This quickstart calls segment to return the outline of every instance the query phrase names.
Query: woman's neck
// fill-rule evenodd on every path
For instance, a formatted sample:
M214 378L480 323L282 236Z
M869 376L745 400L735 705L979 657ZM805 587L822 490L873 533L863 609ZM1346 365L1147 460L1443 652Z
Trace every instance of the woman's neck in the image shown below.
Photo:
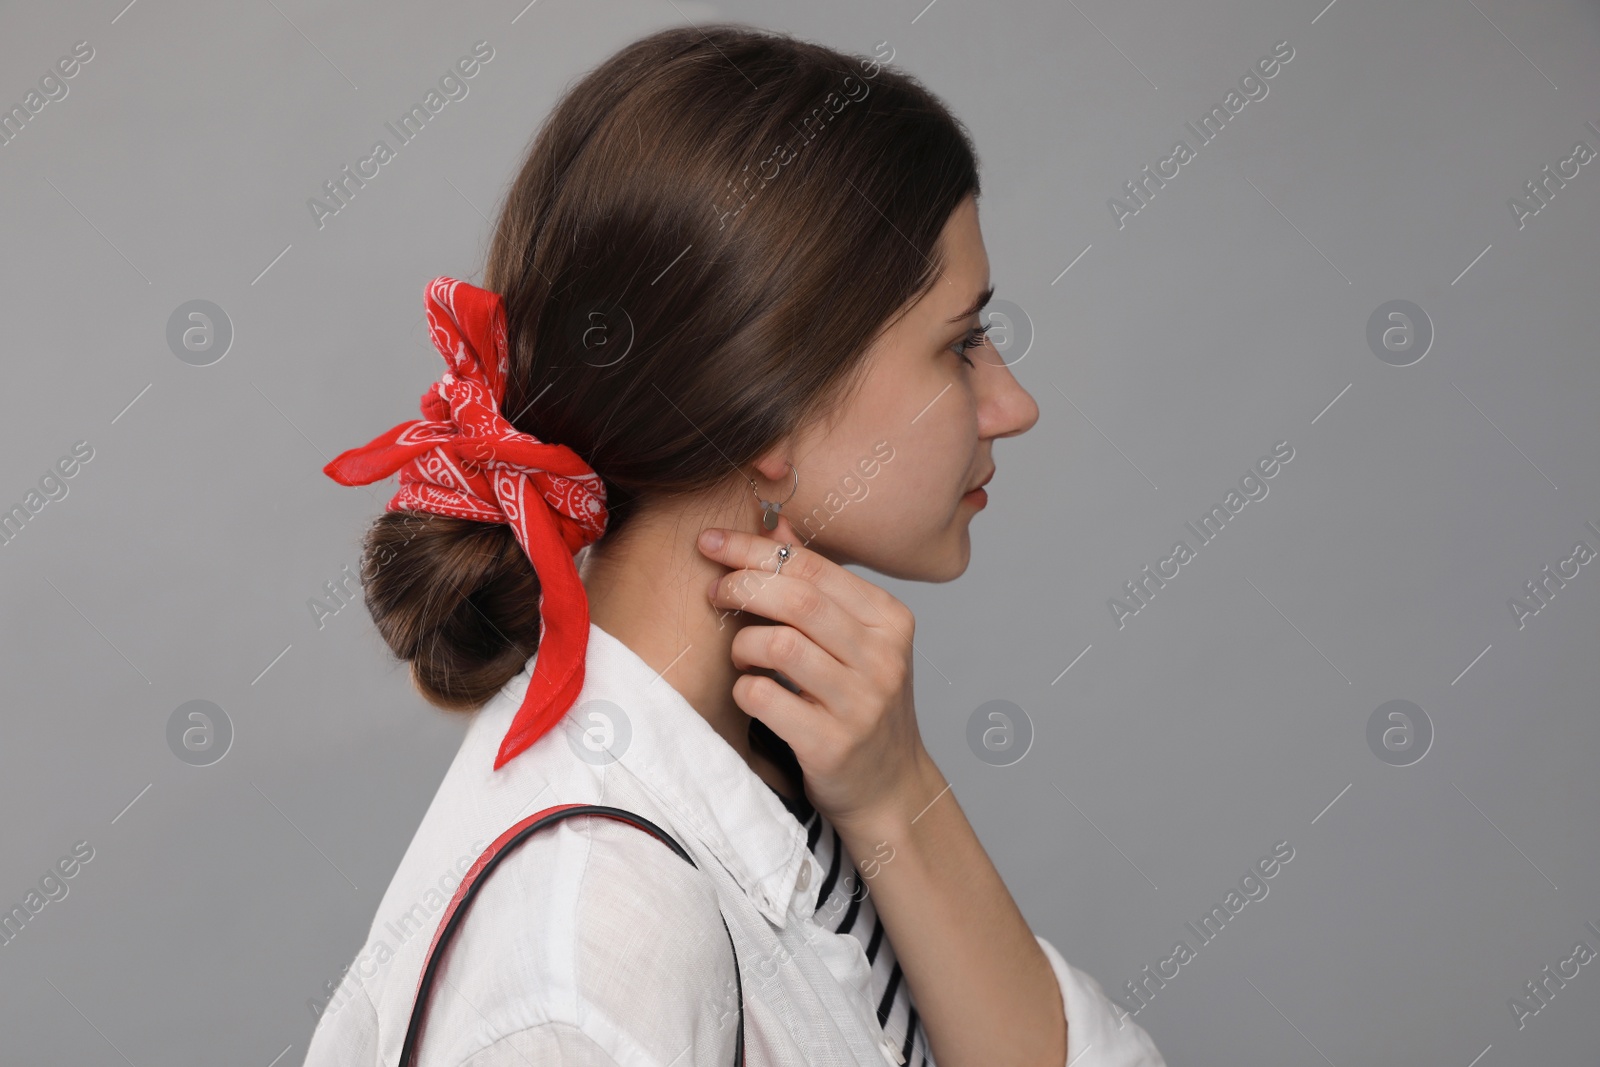
M695 543L700 531L709 526L755 531L755 519L744 511L709 515L702 509L636 514L618 539L603 539L587 549L579 571L587 593L591 620L634 652L693 707L762 779L783 796L795 799L801 787L783 767L750 746L750 716L733 701L732 688L740 673L732 661L731 643L739 629L755 620L749 613L730 613L711 606L706 592L712 578L728 571L701 553Z

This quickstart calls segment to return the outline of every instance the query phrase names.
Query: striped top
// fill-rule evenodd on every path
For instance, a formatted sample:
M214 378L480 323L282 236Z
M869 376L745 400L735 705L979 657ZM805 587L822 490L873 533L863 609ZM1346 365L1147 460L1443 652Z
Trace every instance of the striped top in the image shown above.
M862 942L871 970L871 987L877 1002L877 1017L887 1036L898 1045L906 1067L929 1067L934 1063L918 1013L882 924L870 899L870 887L855 868L837 832L803 795L793 801L772 790L807 831L807 845L826 874L817 890L815 921L837 933L849 933Z

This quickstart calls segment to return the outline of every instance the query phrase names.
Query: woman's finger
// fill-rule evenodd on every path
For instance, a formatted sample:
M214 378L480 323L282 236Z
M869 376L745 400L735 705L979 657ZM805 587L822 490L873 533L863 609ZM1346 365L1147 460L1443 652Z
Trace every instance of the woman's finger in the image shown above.
M802 765L811 765L819 753L827 753L836 749L839 743L835 735L836 727L824 709L803 697L791 692L775 679L760 674L741 674L732 687L732 695L736 704L749 715L760 720L789 745Z
M855 613L870 625L892 629L906 640L910 640L910 628L914 623L914 618L904 604L882 587L867 579L861 577L813 550L814 555L836 567L855 594L854 603L860 606L860 611ZM781 542L803 542L787 518L780 514L777 527L770 536ZM843 604L853 603L849 596L836 597Z
M792 561L778 575L766 570L739 569L718 577L707 591L711 604L721 609L749 611L764 618L789 625L841 663L854 664L863 642L863 622L845 610L816 583L788 572Z
M831 709L842 709L846 700L860 688L859 676L800 631L789 626L744 626L734 637L731 648L733 662L741 672L759 668L779 671L802 690L807 697Z
M767 537L730 529L713 528L724 537L720 547L712 548L706 545L708 531L703 530L697 543L705 556L735 570L750 570L753 576L743 581L743 585L758 589L765 584L760 578L798 578L818 589L851 616L866 625L882 625L879 615L855 587L860 580L832 561L786 537ZM790 557L778 571L778 548L785 543L790 544ZM783 531L787 520L781 519L777 533Z

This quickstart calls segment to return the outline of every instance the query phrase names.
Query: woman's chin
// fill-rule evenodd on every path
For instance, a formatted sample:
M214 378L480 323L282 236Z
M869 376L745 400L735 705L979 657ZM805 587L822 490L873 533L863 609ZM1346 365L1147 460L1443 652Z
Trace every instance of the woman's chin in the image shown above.
M958 520L953 539L943 551L926 559L917 580L934 583L942 583L955 580L965 572L970 562L972 549L970 532L966 520Z

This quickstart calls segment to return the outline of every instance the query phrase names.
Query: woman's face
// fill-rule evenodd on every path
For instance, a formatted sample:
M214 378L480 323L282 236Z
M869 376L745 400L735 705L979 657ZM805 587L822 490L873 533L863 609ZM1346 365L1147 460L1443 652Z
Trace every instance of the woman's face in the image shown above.
M994 473L993 440L1023 433L1037 422L1039 408L1030 394L1019 385L991 343L969 344L981 321L975 304L990 286L989 264L979 227L976 200L969 196L952 214L941 234L945 271L924 297L882 334L869 351L862 381L841 410L804 432L789 449L762 462L763 489L783 501L793 483L782 460L790 457L798 470L798 488L782 512L808 546L838 563L858 563L886 575L907 580L948 581L963 573L970 557L969 521L984 506L985 494L971 492Z

